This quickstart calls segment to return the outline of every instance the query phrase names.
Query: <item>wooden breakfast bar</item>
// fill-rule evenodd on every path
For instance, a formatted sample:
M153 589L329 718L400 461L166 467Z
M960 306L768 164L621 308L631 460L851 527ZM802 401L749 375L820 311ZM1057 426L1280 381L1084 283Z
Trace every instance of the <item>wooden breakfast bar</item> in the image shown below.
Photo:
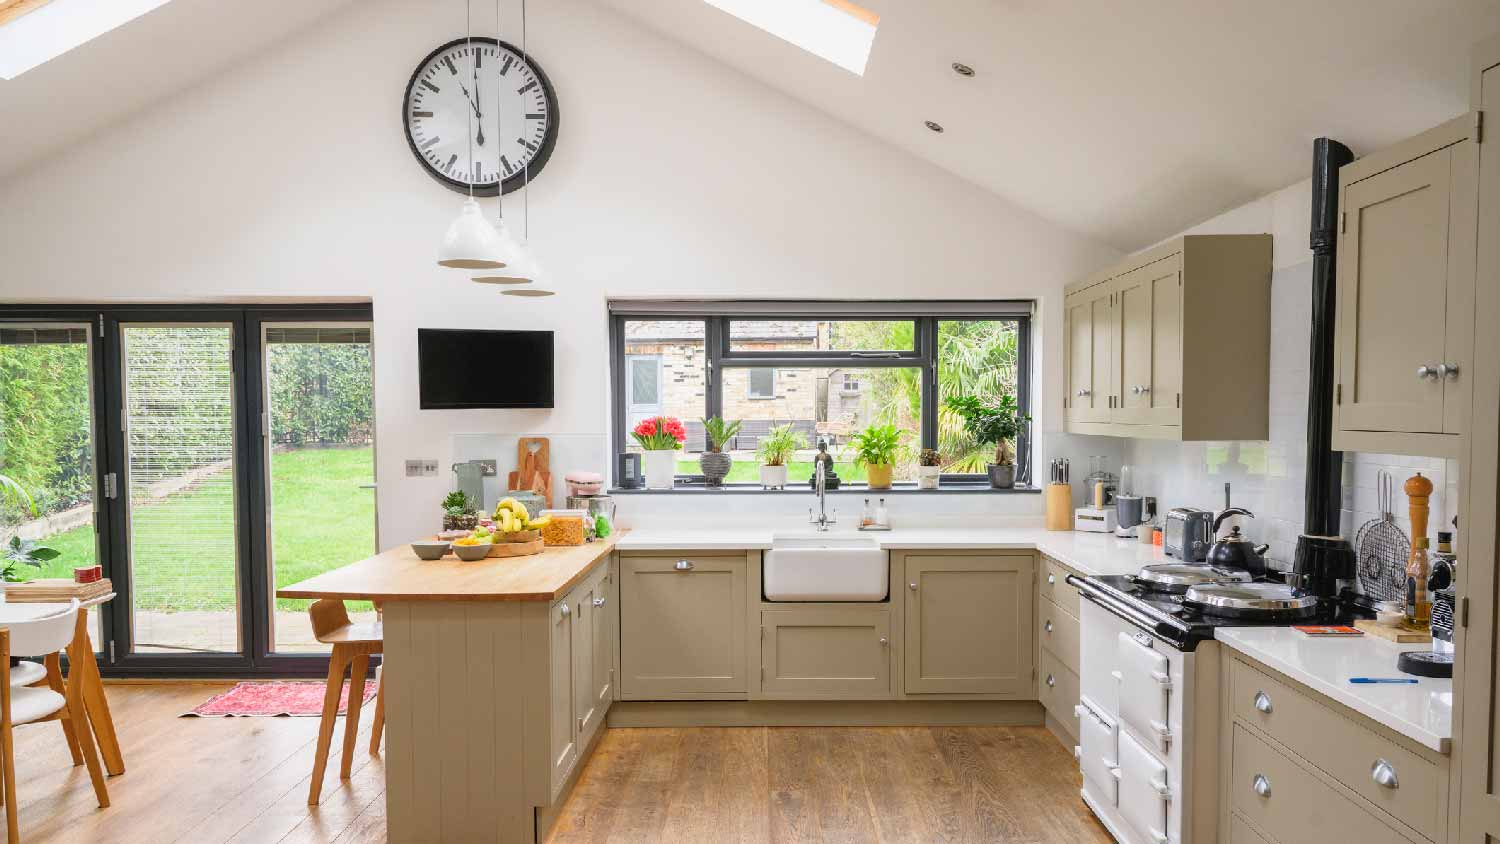
M460 562L449 556L434 562L420 561L406 545L277 591L277 597L376 601L383 606L388 841L395 842L535 842L544 836L563 796L602 729L612 692L614 581L609 561L619 535L577 547L552 547L535 556Z

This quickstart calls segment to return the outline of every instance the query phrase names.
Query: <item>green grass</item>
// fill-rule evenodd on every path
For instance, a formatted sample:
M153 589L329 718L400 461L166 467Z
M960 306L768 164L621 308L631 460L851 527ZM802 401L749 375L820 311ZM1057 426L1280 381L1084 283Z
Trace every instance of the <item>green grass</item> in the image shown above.
M272 457L272 531L275 580L278 588L370 556L375 550L374 493L359 486L373 480L373 449L361 448L306 449L274 453ZM169 612L194 610L225 611L234 608L236 591L234 528L230 472L223 472L153 504L136 507L132 522L134 605L141 610ZM96 557L92 527L86 525L48 539L43 543L63 553L40 571L25 570L23 577L71 577L74 567L92 564ZM301 611L309 601L277 599L277 610ZM368 603L350 602L351 611L369 610Z
M760 483L759 462L736 459L726 479L726 483ZM834 461L835 470L841 481L862 483L867 480L865 470L849 462ZM788 474L789 482L805 482L812 477L814 464L810 461L793 461L788 464ZM697 475L702 473L701 467L697 459L679 459L677 463L677 474Z

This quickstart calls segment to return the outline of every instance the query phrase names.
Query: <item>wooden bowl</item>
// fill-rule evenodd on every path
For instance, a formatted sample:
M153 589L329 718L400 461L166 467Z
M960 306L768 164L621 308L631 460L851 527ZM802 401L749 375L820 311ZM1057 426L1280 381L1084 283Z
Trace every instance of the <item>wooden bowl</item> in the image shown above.
M538 538L529 542L505 542L492 544L489 548L488 556L492 558L503 558L525 556L538 554L545 550L545 543Z
M534 541L540 537L541 533L539 529L529 530L515 531L507 533L497 533L495 541L498 543L525 543Z

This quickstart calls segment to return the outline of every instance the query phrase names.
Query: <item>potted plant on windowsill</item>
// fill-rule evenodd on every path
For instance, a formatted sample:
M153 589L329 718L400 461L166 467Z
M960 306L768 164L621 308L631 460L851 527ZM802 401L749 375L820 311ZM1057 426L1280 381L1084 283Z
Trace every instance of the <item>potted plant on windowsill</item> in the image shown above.
M965 432L980 445L995 444L995 461L987 467L992 488L1011 489L1015 482L1015 464L1014 441L1025 423L1030 421L1029 415L1021 412L1012 394L1002 394L992 402L973 395L949 397L944 405L962 418Z
M919 489L928 490L934 490L938 488L942 462L942 456L937 450L924 448L919 454L918 477L918 483Z
M894 465L901 451L905 433L893 424L881 425L871 425L853 435L848 443L854 452L856 465L866 467L868 485L872 489L889 489L892 484Z
M807 438L801 433L794 430L789 422L785 425L773 427L760 441L756 450L756 455L762 462L760 469L761 482L764 489L784 489L788 478L788 463L797 450L808 446Z
M675 417L656 416L642 421L632 430L632 436L644 451L644 471L647 489L672 489L675 480L677 453L686 439L686 431L681 420Z
M728 421L720 417L712 417L701 420L705 430L708 449L700 456L699 463L709 487L721 487L733 464L732 457L721 449L741 431L742 421Z

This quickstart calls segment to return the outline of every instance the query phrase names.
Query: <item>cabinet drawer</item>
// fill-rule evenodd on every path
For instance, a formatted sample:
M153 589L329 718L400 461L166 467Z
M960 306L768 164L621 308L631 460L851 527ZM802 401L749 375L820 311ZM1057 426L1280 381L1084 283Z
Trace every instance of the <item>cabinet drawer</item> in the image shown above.
M1039 672L1038 698L1047 711L1062 724L1067 732L1076 740L1079 735L1079 717L1076 710L1080 702L1079 685L1079 675L1065 665L1049 651L1044 650L1040 655Z
M1229 785L1231 808L1276 839L1292 842L1315 841L1347 841L1362 844L1411 844L1405 838L1340 792L1271 746L1243 724L1235 723L1233 729L1231 773Z
M780 610L762 612L761 620L762 693L769 697L859 699L890 697L891 691L890 611L884 609Z
M1040 592L1042 597L1051 601L1065 612L1077 618L1080 611L1080 596L1078 590L1066 582L1066 577L1073 571L1047 556L1041 556L1042 568L1040 582Z
M1236 659L1231 666L1235 717L1258 728L1381 809L1429 837L1437 837L1441 774L1432 763L1363 727L1290 686ZM1382 762L1393 776L1381 776L1389 785L1376 782L1376 769Z
M1051 652L1060 662L1076 674L1079 668L1080 650L1080 624L1076 616L1070 615L1049 599L1043 598L1040 602L1038 618L1038 640L1044 649Z

